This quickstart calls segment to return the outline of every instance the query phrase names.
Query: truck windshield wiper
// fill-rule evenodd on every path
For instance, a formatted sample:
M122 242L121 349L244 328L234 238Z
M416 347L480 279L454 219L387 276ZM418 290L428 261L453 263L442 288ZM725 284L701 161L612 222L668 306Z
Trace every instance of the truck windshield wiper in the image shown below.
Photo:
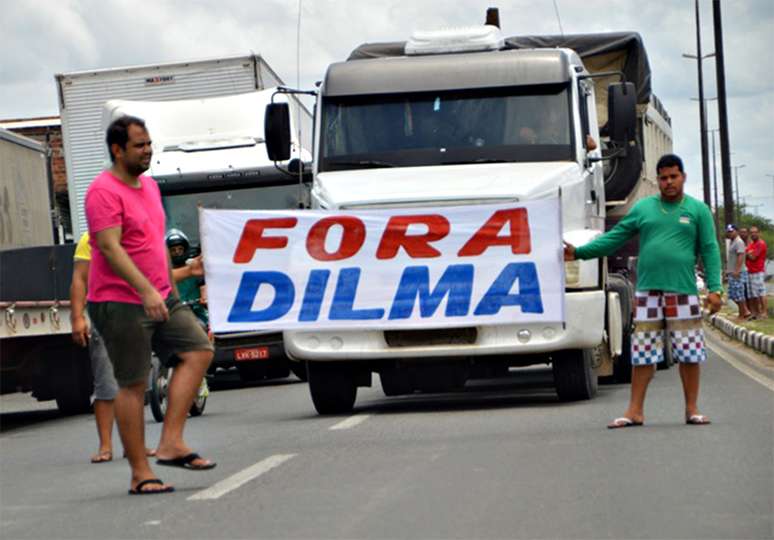
M375 160L359 160L341 161L335 160L337 161L329 161L328 165L332 167L341 166L352 167L375 168L389 168L396 167L395 164L383 161Z

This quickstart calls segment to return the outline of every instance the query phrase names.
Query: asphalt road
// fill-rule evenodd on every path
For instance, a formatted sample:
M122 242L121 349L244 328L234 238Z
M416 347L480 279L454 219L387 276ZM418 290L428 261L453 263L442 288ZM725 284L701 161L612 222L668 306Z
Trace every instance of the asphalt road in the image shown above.
M97 466L88 463L96 438L91 416L61 418L45 403L26 413L18 410L25 396L4 396L0 428L0 538L26 538L316 538L772 538L774 507L774 393L774 362L760 365L730 348L730 363L713 352L703 375L702 406L714 423L710 426L685 426L678 370L659 371L650 389L645 427L608 431L605 422L623 412L629 394L626 385L602 386L594 401L568 404L558 403L545 370L511 376L508 380L479 382L458 394L384 398L375 375L373 389L361 389L353 417L320 417L315 414L305 385L294 380L212 392L204 416L190 420L186 434L190 445L220 465L208 473L156 467L158 475L178 488L175 494L144 497L127 497L128 468L123 459ZM148 440L156 442L161 428L148 416Z

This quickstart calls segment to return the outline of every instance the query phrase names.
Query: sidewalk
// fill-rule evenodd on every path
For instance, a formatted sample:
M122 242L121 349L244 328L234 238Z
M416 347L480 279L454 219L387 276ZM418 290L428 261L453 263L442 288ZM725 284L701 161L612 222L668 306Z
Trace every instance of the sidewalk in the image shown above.
M746 327L731 320L728 314L722 312L712 315L705 309L701 312L706 323L718 329L731 338L744 344L752 349L774 358L774 335Z

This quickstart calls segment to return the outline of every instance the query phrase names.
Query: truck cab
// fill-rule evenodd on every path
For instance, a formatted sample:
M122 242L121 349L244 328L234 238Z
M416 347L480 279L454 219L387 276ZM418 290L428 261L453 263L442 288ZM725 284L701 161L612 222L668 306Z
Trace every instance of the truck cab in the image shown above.
M506 48L498 27L489 27L416 34L401 48L391 43L330 66L319 88L315 120L312 207L343 213L372 208L457 206L560 198L563 240L579 246L605 231L606 211L604 161L621 158L635 139L635 92L632 83L610 85L605 143L612 149L603 157L594 80L578 54L570 48ZM551 363L560 399L589 399L596 392L595 364L603 354L620 355L625 312L618 294L608 290L605 266L594 260L566 263L565 323L555 324L520 324L452 329L318 331L285 331L284 346L292 358L309 362L311 391L315 404L314 369L331 380L347 378L361 385L363 371L379 371L386 395L445 386L433 383L446 379L451 387L475 373L499 372L512 366ZM324 375L338 369L337 377Z

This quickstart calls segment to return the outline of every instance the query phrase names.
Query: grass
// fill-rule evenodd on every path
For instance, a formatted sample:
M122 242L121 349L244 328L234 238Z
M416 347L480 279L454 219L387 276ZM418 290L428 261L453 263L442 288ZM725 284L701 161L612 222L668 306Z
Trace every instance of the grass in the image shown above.
M774 308L774 296L768 295L769 316L767 319L751 321L737 321L736 318L738 314L738 308L732 301L728 301L721 309L721 314L735 323L751 330L761 332L767 335L774 335L774 317L772 317L771 313Z

